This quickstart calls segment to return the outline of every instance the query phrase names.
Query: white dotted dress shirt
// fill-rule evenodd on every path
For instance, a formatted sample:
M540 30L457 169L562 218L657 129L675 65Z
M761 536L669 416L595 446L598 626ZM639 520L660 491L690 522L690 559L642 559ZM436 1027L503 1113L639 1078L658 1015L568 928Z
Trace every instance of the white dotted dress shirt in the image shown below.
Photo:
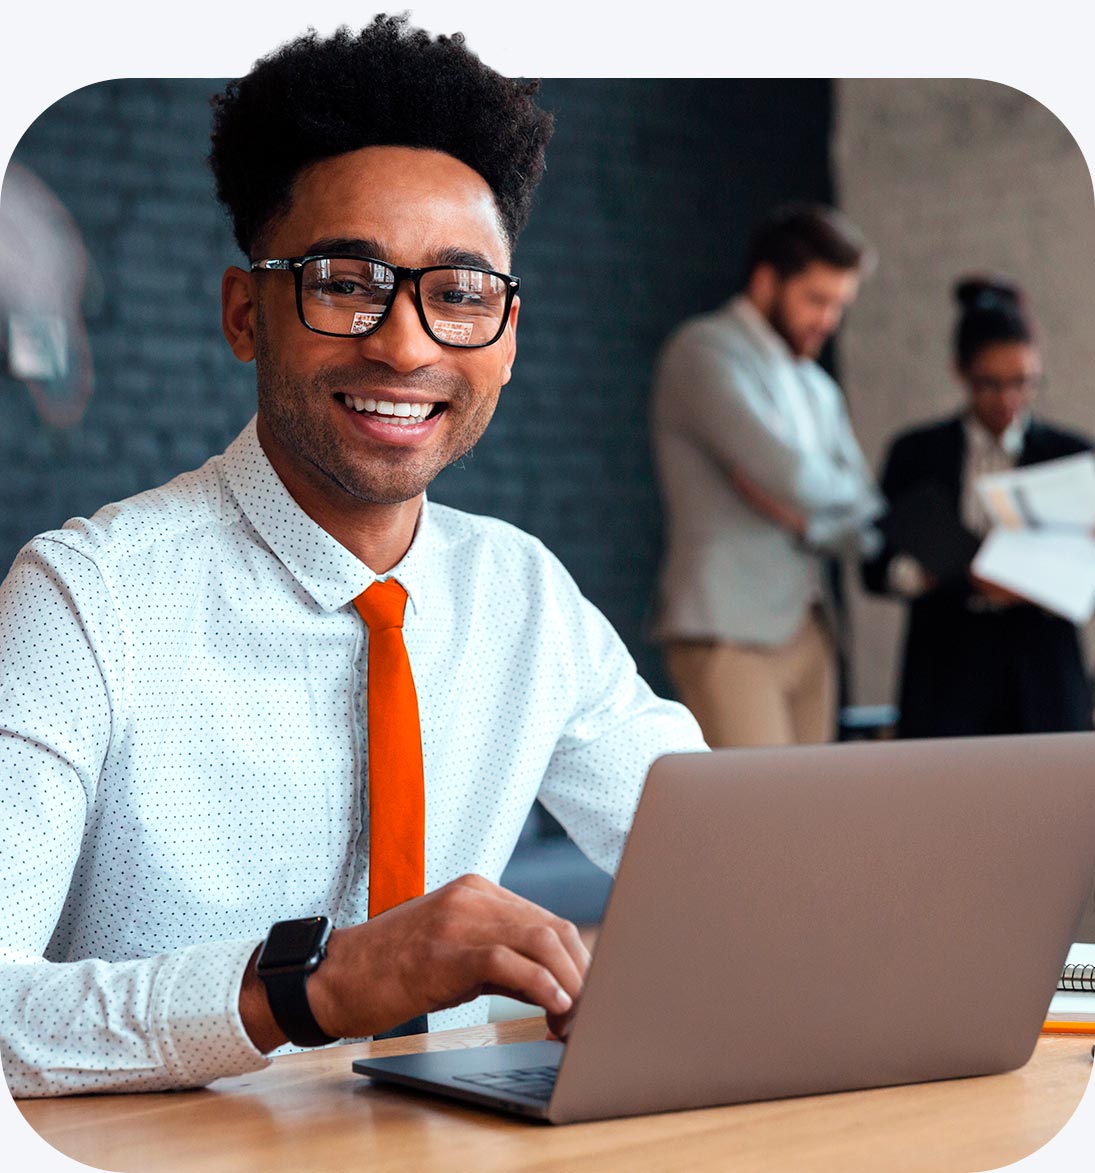
M340 927L367 919L368 828L365 712L367 632L351 601L378 577L301 511L261 452L253 421L223 455L165 485L37 538L22 551L0 589L0 1053L12 1093L23 1096L195 1086L265 1065L238 1017L238 991L250 955L275 920L325 913ZM404 633L420 702L426 793L426 886L429 891L469 871L497 881L537 795L597 865L614 871L648 765L661 753L704 748L698 729L685 708L653 696L607 621L579 592L564 568L537 540L502 522L430 504L395 575L409 593ZM485 1021L486 999L431 1016L431 1030Z

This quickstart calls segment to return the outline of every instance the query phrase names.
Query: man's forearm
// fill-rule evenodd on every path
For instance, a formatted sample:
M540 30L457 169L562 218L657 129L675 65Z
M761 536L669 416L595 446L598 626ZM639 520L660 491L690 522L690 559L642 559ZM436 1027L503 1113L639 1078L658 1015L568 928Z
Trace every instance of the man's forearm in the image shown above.
M730 474L731 483L745 502L757 513L779 527L800 538L804 536L809 521L804 513L764 490L753 480L739 468L734 468Z
M0 1047L12 1095L34 1097L93 1092L152 1091L201 1086L217 1078L253 1071L266 1063L241 1026L238 1007L239 982L247 959L256 947L254 941L208 943L146 959L111 963L93 959L61 964L33 958L0 964Z

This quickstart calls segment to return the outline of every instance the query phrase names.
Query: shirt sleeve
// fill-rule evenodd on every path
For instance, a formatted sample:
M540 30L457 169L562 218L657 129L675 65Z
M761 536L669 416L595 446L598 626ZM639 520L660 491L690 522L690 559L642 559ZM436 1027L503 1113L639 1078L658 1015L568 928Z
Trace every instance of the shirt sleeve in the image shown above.
M660 399L669 406L679 426L728 473L738 467L764 490L813 519L858 510L871 490L870 476L840 402L841 419L840 442L835 453L808 449L797 444L784 428L766 386L762 370L711 334L697 331L680 334L668 346L659 366Z
M872 550L873 532L869 525L885 511L885 503L875 484L872 473L855 436L842 394L834 384L830 389L830 408L834 422L834 461L858 480L855 495L847 504L838 508L817 510L810 518L805 535L806 544L816 548L834 550L844 547L851 541L858 542L858 553L867 557Z
M561 636L567 643L566 669L570 674L574 706L554 750L538 796L594 865L615 874L648 769L655 759L666 753L706 751L707 747L693 715L682 704L657 697L640 676L623 642L599 610L581 595L567 572L556 563L558 578L553 590Z
M0 859L0 1055L11 1092L18 1097L200 1086L216 1078L257 1069L269 1062L250 1042L238 1013L238 995L243 973L258 941L207 942L155 957L106 961L92 958L61 962L45 960L49 943L70 899L86 825L95 817L97 788L124 693L124 635L105 584L92 561L56 540L39 539L22 552L0 589L0 840L6 845Z

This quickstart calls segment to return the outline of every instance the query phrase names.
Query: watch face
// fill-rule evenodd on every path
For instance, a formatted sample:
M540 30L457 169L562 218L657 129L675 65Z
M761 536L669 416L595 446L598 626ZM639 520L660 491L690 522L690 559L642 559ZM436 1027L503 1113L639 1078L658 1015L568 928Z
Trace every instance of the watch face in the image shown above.
M285 970L315 969L321 959L323 947L330 932L330 921L325 917L320 916L279 922L273 925L260 953L257 964L259 974Z

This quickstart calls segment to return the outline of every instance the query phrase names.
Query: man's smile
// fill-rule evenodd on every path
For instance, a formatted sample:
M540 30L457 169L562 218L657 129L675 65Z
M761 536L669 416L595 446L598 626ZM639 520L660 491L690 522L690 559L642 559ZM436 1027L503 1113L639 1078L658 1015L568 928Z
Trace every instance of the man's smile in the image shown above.
M408 427L439 415L446 409L447 403L443 401L415 401L356 396L349 393L337 393L335 397L346 406L357 413L382 417L384 422L403 427Z
M419 443L432 435L449 405L447 400L417 400L389 397L384 399L381 394L357 395L350 392L335 392L334 399L340 404L342 412L348 416L356 433L368 439L391 445L410 445Z

